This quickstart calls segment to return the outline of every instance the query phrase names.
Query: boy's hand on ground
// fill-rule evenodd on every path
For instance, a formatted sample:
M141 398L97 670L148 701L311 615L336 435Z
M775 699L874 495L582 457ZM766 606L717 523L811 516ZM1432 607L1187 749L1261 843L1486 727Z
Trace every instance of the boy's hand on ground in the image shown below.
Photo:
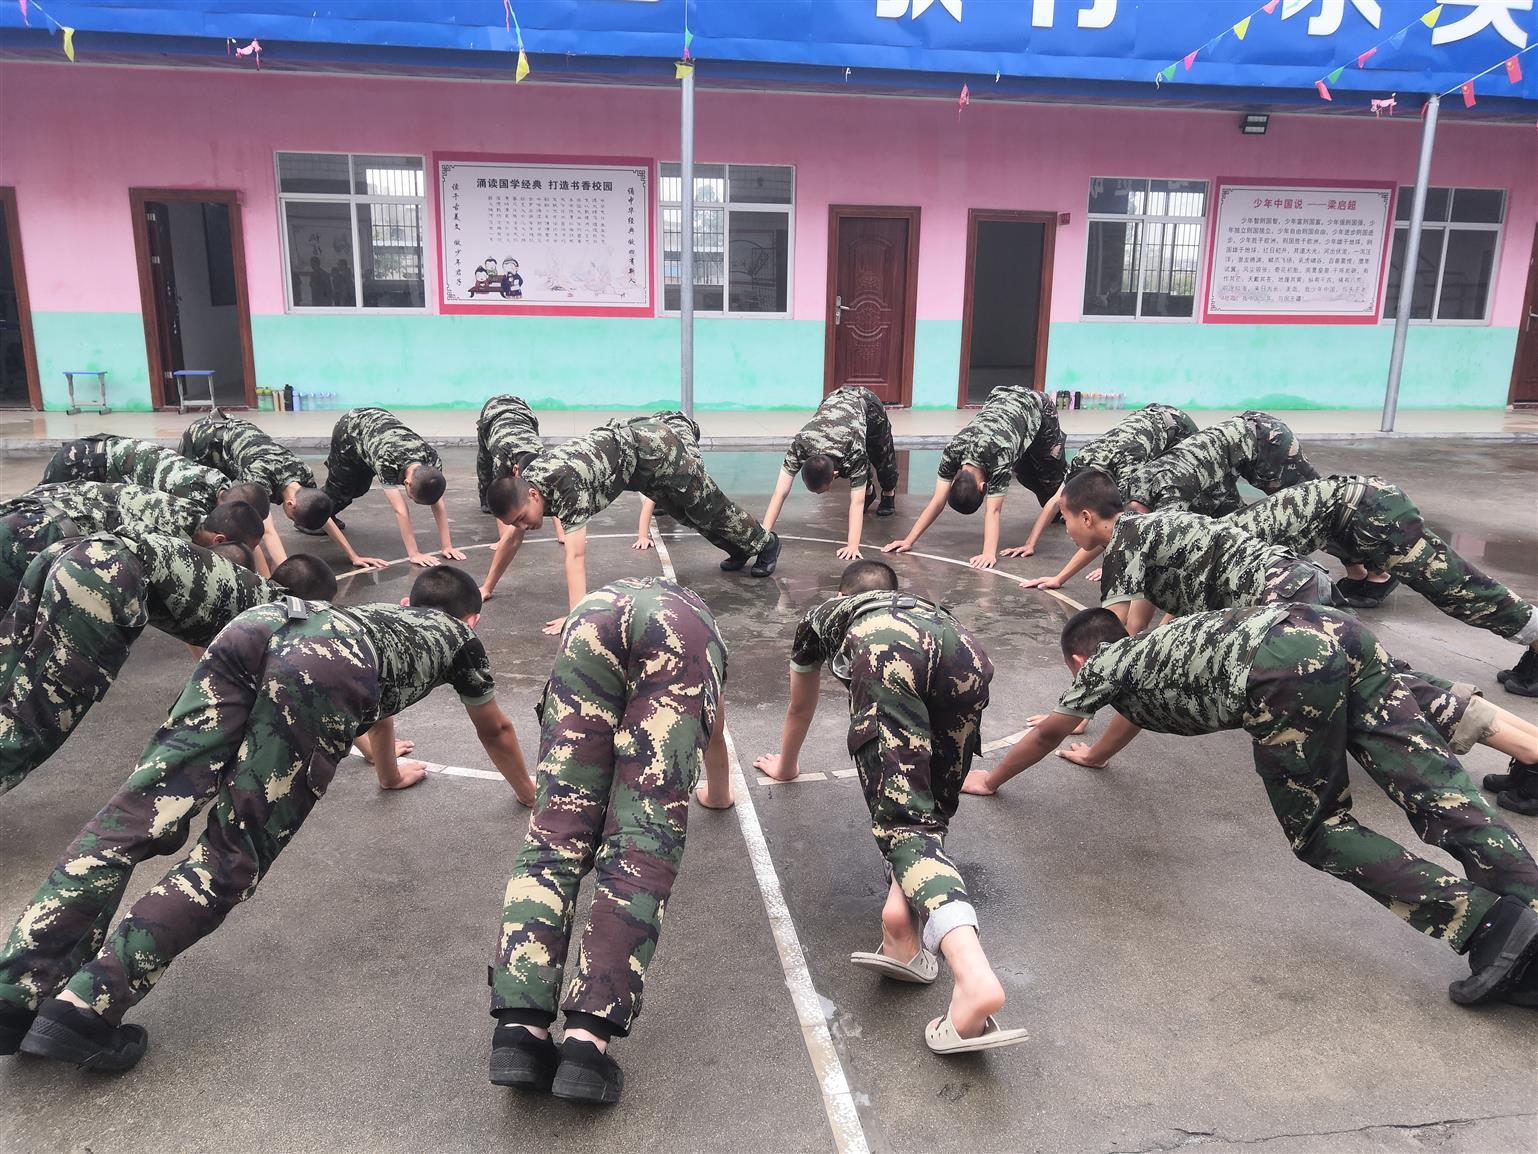
M532 809L537 799L537 791L534 785L525 774L523 781L511 783L517 800L523 807Z
M774 780L779 781L787 781L794 780L800 773L799 764L785 766L780 755L762 755L753 762L754 768Z
M1092 759L1088 754L1092 747L1089 743L1078 742L1056 752L1059 757L1084 767L1095 769L1105 769L1109 764L1109 759L1103 760Z
M1101 581L1103 569L1098 567L1086 575L1086 580L1097 584Z
M441 562L440 558L431 554L426 554L418 552L409 554L407 559L413 564L424 568L438 566Z
M988 773L984 770L970 770L962 786L962 793L984 796L993 796L997 791L988 783Z
M1035 551L1035 546L1031 545L1022 545L1022 546L1007 548L1001 551L1001 556L1008 557L1028 557L1034 555Z
M461 550L451 546L445 546L440 550L442 557L453 560L465 560L467 555Z
M725 810L733 807L736 801L729 790L724 800L713 799L707 784L697 787L696 797L700 804L706 808L717 810Z
M397 762L397 771L394 780L390 782L380 781L381 788L388 790L402 790L410 788L425 779L428 772L425 763L413 760L403 760Z
M560 635L566 621L566 617L560 617L546 622L541 631L544 635L549 636Z
M479 590L483 604L493 598L494 592L490 589L484 586L482 586Z
M991 569L995 567L997 560L997 555L989 553L981 553L970 558L968 563L970 567L982 569Z
M837 556L844 561L850 561L863 559L858 545L852 546L847 545L837 550Z
M900 553L910 551L913 545L905 540L897 540L883 546L881 551L884 553Z
M372 569L382 569L388 567L390 563L385 559L377 557L353 556L349 562L356 567Z
M648 536L639 536L632 544L631 548L635 550L642 551L648 550L654 548L654 541Z
M1027 579L1020 582L1020 588L1058 589L1063 583L1055 576Z

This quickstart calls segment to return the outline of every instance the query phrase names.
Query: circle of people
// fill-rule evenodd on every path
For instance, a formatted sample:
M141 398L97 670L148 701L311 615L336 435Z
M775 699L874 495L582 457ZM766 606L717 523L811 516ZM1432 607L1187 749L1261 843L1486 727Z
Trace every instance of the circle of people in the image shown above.
M1072 684L991 769L972 769L993 670L982 643L948 608L900 588L894 568L861 552L865 517L896 514L897 457L884 405L866 388L835 389L791 442L762 522L731 500L707 474L695 422L679 411L615 420L551 448L520 397L492 396L478 417L477 496L500 530L484 583L455 566L439 453L386 409L352 409L335 424L324 479L253 423L216 411L191 423L177 449L107 434L63 443L36 489L0 505L0 604L9 604L0 677L0 794L44 764L112 685L139 633L153 625L200 653L186 687L124 785L65 851L0 948L0 1054L22 1052L106 1072L130 1069L147 1049L145 1029L122 1020L172 963L252 893L356 744L386 789L409 788L426 774L392 719L443 683L459 694L486 754L533 815L509 885L491 969L492 1083L584 1102L617 1102L624 1079L608 1045L631 1030L681 857L691 800L718 810L734 804L725 730L726 645L707 605L684 584L651 576L587 590L585 524L627 490L644 497L634 548L652 548L654 513L691 527L725 554L720 568L768 578L782 552L775 527L798 474L814 494L848 484L848 530L838 591L804 615L791 643L788 703L779 751L754 763L770 779L794 779L826 662L849 692L849 744L890 880L878 948L849 958L884 980L933 984L943 956L954 978L949 1008L924 1029L927 1046L942 1056L1019 1045L1028 1034L998 1022L1006 995L981 946L976 909L943 841L962 794L991 795L1050 753L1100 768L1145 729L1186 736L1242 728L1273 809L1299 860L1352 884L1413 927L1468 957L1470 973L1448 987L1454 1002L1538 1005L1538 865L1456 760L1478 743L1511 756L1509 772L1484 778L1500 808L1538 814L1538 727L1460 684L1393 659L1357 617L1403 583L1449 616L1522 645L1520 660L1496 676L1507 693L1538 697L1538 609L1450 549L1399 487L1373 476L1319 476L1282 420L1253 410L1200 430L1183 411L1158 403L1133 412L1069 459L1052 399L1027 387L1003 385L947 444L927 506L885 554L909 552L945 509L985 515L976 569L1030 553L1058 519L1078 549L1059 573L1020 584L1055 589L1099 557L1101 605L1071 615L1060 640ZM545 626L563 639L538 709L541 761L531 778L475 628L484 602L546 515L563 543L570 612ZM402 604L333 605L337 576L315 555L287 552L274 522L332 540L356 568L386 565L353 549L341 514L378 481L395 513L408 560L423 568ZM1355 821L1346 780L1349 754L1407 815L1417 834L1461 863L1460 876ZM135 864L180 851L203 809L210 815L195 847L108 932ZM1003 504L1012 479L1036 495L1042 508L1023 546L1000 550ZM596 890L573 976L561 995L578 885L592 871ZM419 550L407 502L430 507L441 543L435 554ZM1097 741L1058 748L1106 706L1114 719ZM1322 550L1347 567L1336 580L1312 557ZM1264 495L1246 505L1240 480Z

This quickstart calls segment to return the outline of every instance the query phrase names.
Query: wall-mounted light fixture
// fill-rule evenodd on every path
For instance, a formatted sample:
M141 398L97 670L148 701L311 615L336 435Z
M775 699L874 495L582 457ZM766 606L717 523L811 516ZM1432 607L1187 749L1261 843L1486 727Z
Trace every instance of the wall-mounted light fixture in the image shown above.
M1269 118L1268 114L1243 114L1241 121L1241 133L1245 135L1264 135L1267 130Z

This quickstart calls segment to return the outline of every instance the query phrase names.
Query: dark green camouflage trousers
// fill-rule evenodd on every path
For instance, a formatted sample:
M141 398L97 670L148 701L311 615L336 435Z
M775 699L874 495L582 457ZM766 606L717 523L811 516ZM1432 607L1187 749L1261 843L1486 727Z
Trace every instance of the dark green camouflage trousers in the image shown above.
M16 595L19 585L33 558L53 543L65 537L82 535L71 521L57 510L27 496L8 502L9 511L0 517L0 605L9 605Z
M45 484L76 480L107 481L106 442L110 439L110 434L98 434L89 437L63 442L45 468L40 483Z
M1501 895L1512 895L1538 907L1538 867L1516 835L1497 817L1399 679L1377 639L1352 616L1334 610L1300 605L1274 627L1254 656L1248 682L1249 706L1242 723L1254 742L1254 761L1278 818L1299 860L1352 884L1421 931L1463 951L1479 922ZM1420 839L1449 853L1462 864L1467 879L1409 852L1397 842L1358 823L1352 814L1346 755L1350 754L1405 813Z
M1241 419L1249 425L1253 437L1252 448L1236 465L1241 476L1261 492L1268 495L1304 482L1319 479L1320 475L1303 454L1294 434L1288 425L1268 413L1252 410L1241 413Z
M71 541L66 540L40 554L29 567L7 614L0 621L0 795L17 785L56 752L94 704L107 694L148 620L144 596L144 567L136 556L110 536Z
M1041 402L1040 424L1035 436L1023 449L1013 466L1013 475L1022 486L1033 493L1043 507L1055 495L1063 483L1067 474L1066 437L1061 427L1055 403L1050 393L1043 392L1039 394ZM892 472L895 489L896 467L894 453Z
M663 579L618 581L590 595L572 612L539 710L541 733L538 797L524 845L507 886L501 930L490 974L493 1012L517 1009L532 1024L548 1024L555 1016L580 881L591 870L597 874L590 917L561 1010L604 1018L623 1036L640 1010L645 974L654 952L682 854L693 785L716 722L725 669L725 649L710 611L694 593Z
M0 953L0 1001L32 1009L65 986L113 1024L149 991L175 957L215 930L234 907L249 896L323 794L360 726L378 706L377 668L362 634L313 601L305 618L290 620L285 603L260 606L242 614L217 636L123 788L82 830L23 912ZM213 803L206 829L191 852L134 904L109 938L106 933L135 866L153 856L170 854L184 845L197 812Z
M662 412L633 423L638 446L639 471L647 477L646 484L637 486L644 496L654 501L659 511L694 529L714 546L734 556L754 556L768 544L769 535L755 516L731 500L709 475L698 446L699 427L682 413Z
M868 611L854 618L834 667L847 665L851 717L848 742L872 819L872 831L893 878L925 922L924 943L932 951L952 928L978 923L964 880L942 846L971 762L980 747L980 720L988 701L993 668L979 641L947 614L896 593L896 607Z

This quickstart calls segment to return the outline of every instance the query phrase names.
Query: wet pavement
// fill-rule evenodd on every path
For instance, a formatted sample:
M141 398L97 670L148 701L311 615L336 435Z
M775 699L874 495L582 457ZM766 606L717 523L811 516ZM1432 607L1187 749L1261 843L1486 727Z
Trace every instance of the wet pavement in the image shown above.
M0 1149L15 1150L271 1149L301 1151L769 1149L1152 1151L1532 1150L1538 1135L1538 1015L1512 1007L1461 1010L1444 993L1465 963L1345 886L1296 863L1269 810L1241 733L1189 740L1146 734L1105 772L1050 759L991 799L965 798L948 844L977 900L986 946L1010 995L1004 1022L1032 1030L1028 1044L987 1056L942 1061L924 1049L922 1024L945 1010L948 977L928 989L881 982L847 964L849 951L875 948L884 879L857 782L846 771L844 694L828 676L798 783L750 785L753 813L693 811L686 855L634 1034L614 1047L628 1080L621 1105L595 1113L489 1086L485 967L526 816L500 781L437 775L405 794L380 793L367 766L354 758L254 898L174 967L130 1018L151 1030L152 1051L133 1073L103 1079L27 1060L0 1060ZM744 768L779 741L789 640L801 612L834 590L846 501L796 488L780 526L788 539L778 574L764 581L718 571L718 552L662 521L671 565L715 610L730 648L729 729ZM183 647L147 632L117 685L49 764L0 801L0 922L7 927L67 842L117 786L191 669ZM1538 593L1538 456L1529 445L1373 441L1308 449L1321 470L1373 471L1402 484L1463 555L1528 596ZM898 568L906 585L951 605L987 646L997 670L983 741L1009 736L1067 684L1056 647L1068 603L958 562L979 550L982 521L948 512ZM479 625L530 763L536 751L533 705L558 644L538 624L565 609L560 550L546 531L527 545ZM1492 675L1518 655L1512 644L1448 619L1405 589L1365 617L1395 655L1449 677L1479 681L1498 703L1532 717L1538 704L1500 691ZM442 690L400 717L399 728L431 762L490 769L450 691ZM628 495L590 526L589 585L661 568L658 552L631 550L638 500ZM446 451L454 535L478 578L488 564L494 524L474 509L472 453ZM760 513L775 478L776 454L720 453L709 464L726 491ZM866 525L875 545L905 532L930 492L938 453L906 453L898 517ZM373 492L348 513L349 533L360 552L399 557L400 543L383 497ZM1419 848L1401 813L1361 774L1354 789L1360 819ZM345 581L341 602L399 599L415 573L405 564ZM1037 557L1002 564L1015 577L1054 572L1072 549L1055 529ZM803 957L823 1023L798 1019L790 935ZM11 453L0 465L0 493L26 488L45 457ZM1005 545L1023 540L1036 503L1014 488L1006 505ZM764 895L767 868L779 882L788 913L777 945ZM1464 760L1475 777L1502 764L1483 748ZM138 871L130 898L158 879L168 861ZM824 1090L855 1109L830 1125ZM1077 578L1062 593L1091 604L1095 589ZM1538 819L1510 818L1530 844L1538 841ZM289 537L339 562L329 542ZM417 510L419 541L432 541L430 519ZM760 829L768 860L752 855Z

